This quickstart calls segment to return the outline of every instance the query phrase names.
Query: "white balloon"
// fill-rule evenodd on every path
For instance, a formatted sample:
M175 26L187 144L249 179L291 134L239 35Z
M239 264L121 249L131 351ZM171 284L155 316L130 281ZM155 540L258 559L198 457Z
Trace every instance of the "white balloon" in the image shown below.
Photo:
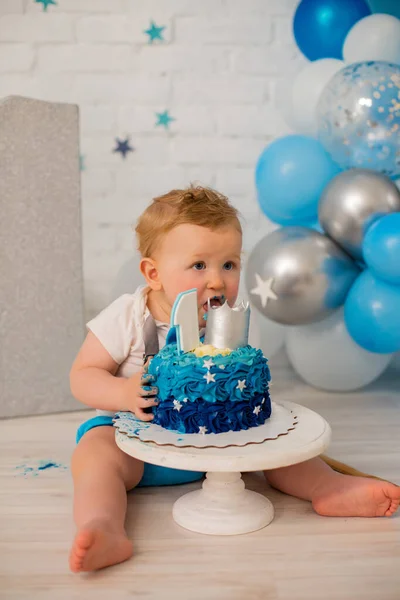
M343 317L343 307L324 320L304 326L289 327L286 338L286 348L290 362L295 370L306 382L315 387L330 391L351 391L365 386L373 381L383 373L392 359L392 354L384 354L370 353L356 344L347 332Z
M324 58L309 63L305 68L300 71L294 79L292 91L292 106L293 116L298 132L307 135L317 136L316 107L322 91L329 81L339 70L345 66L343 61L331 58Z
M261 349L265 357L269 359L277 353L282 348L284 344L287 327L272 321L263 316L258 313L255 308L251 307L251 314L249 332L249 344L256 348Z
M287 326L277 323L259 314L255 307L250 303L251 313L249 331L249 344L256 348L261 349L265 357L269 359L277 353L284 345L287 328ZM245 279L242 273L237 302L242 301L249 301L249 297L244 282Z
M133 293L139 285L147 284L139 269L139 266L141 258L138 254L136 254L123 264L117 273L115 280L110 293L110 297L109 301L111 302L120 296L127 293Z
M366 61L385 61L393 63L400 63L400 20L393 16L386 14L372 14L358 21L350 30L346 37L343 48L343 54L345 62L352 63Z
M297 131L298 126L294 116L292 95L293 91L293 82L298 72L306 67L310 62L303 55L299 54L283 70L284 76L277 81L275 92L275 106L282 116L288 126L295 131Z
M400 352L396 352L393 356L391 361L390 363L390 367L395 370L400 372Z

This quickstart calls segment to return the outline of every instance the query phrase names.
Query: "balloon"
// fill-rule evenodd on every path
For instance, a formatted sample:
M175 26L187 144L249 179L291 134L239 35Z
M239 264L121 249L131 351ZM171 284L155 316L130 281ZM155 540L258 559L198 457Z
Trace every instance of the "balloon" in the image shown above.
M387 177L371 170L359 169L352 169L341 173L334 178L323 191L320 201L318 211L319 221L323 229L332 239L357 260L362 260L362 242L364 233L373 220L385 214L400 211L400 192L395 184Z
M375 170L394 178L400 174L400 107L398 94L400 90L400 65L372 61L352 64L339 71L330 81L321 94L317 107L318 138L334 160L343 168L362 167Z
M346 329L343 318L343 309L339 309L325 320L312 324L289 328L286 337L286 348L289 359L296 372L310 385L330 391L351 391L365 386L373 381L383 373L391 360L391 355L376 354L368 352L356 344L349 335Z
M400 352L398 352L394 354L390 363L390 367L395 370L398 371L400 371Z
M274 101L275 108L279 111L287 125L293 130L296 131L300 129L294 115L293 104L293 83L296 75L311 63L301 54L297 54L287 65L283 65L281 68L282 73L284 73L284 77L278 78L275 88Z
M317 219L318 201L321 194L326 185L339 171L338 166L334 163L318 141L309 137L298 135L289 135L277 139L264 149L258 160L255 175L258 199L261 208L267 217L271 220L282 225L292 225L312 222Z
M326 236L306 227L287 227L272 232L259 241L252 250L247 263L245 273L246 288L252 303L257 310L267 318L282 324L303 324L323 319L342 304L351 285L360 272L354 261Z
M277 323L259 314L251 302L242 277L240 283L238 299L250 302L251 312L249 330L249 342L253 347L261 349L265 357L270 358L276 354L283 347L287 328L283 325Z
M368 0L368 3L373 13L386 13L395 16L400 19L400 4L398 0Z
M292 101L293 121L296 126L296 131L314 136L317 136L317 129L316 108L321 92L332 77L337 72L344 66L343 62L336 59L325 58L311 62L303 69L299 71L293 82L292 97Z
M383 353L392 353L400 350L400 286L390 284L374 276L369 269L365 269L352 286L345 301L344 310L345 323L351 337L362 347L370 352Z
M249 332L249 342L253 347L261 349L265 357L269 359L273 357L283 347L285 339L286 327L273 321L261 315L254 309L253 305L251 305L251 314Z
M322 58L342 58L342 47L347 34L353 25L359 20L372 13L365 0L302 0L295 13L293 25L294 37L299 48L308 59L315 60Z
M400 285L400 212L384 216L373 223L366 232L362 247L364 260L374 275L385 280L389 283Z
M343 52L344 60L348 63L352 63L364 61L384 61L392 63L400 63L400 20L392 16L384 14L374 14L366 17L356 23L349 32L346 38L343 48Z

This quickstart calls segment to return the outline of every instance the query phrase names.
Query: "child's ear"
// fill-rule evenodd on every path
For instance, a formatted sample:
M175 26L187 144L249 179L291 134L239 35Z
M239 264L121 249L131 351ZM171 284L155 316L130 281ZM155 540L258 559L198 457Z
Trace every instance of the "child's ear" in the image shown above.
M146 257L141 259L140 266L140 270L150 288L157 291L161 290L162 286L159 278L159 274L157 266L156 261L150 258Z

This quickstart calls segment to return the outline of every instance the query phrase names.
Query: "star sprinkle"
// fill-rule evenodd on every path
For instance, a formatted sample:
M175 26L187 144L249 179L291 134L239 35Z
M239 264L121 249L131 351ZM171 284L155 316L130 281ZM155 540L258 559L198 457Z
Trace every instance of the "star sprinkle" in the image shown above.
M208 430L207 429L205 426L199 426L199 433L203 435L207 433Z
M165 41L162 33L166 26L157 26L153 21L150 22L150 27L146 30L143 32L149 36L148 43L151 44L156 40L161 41Z
M128 136L125 140L121 140L118 138L116 138L117 147L113 149L114 154L116 152L120 153L123 157L125 159L127 154L134 151L134 148L130 146L129 140Z
M165 129L169 129L169 124L174 121L176 120L176 119L169 115L169 111L165 110L164 112L160 113L156 113L157 118L158 120L155 125L156 126L164 126Z
M173 403L175 411L176 409L179 413L180 409L181 411L182 405L178 400L174 400Z
M273 278L269 278L264 281L257 273L255 274L257 286L251 290L251 293L260 297L263 309L266 305L269 299L277 300L278 296L272 291Z
M215 374L212 374L209 370L205 376L204 374L204 378L207 380L207 384L209 384L211 382L215 382Z
M52 5L57 6L57 3L53 0L34 0L35 2L43 5L43 11L46 12L49 5Z
M238 386L237 384L236 389L238 389L242 392L244 388L248 387L245 384L245 379L243 380L238 380Z
M253 411L254 414L258 416L259 412L260 412L261 408L260 406L256 406Z
M203 367L209 370L213 365L214 367L214 361L213 363L212 359L208 359L203 362Z

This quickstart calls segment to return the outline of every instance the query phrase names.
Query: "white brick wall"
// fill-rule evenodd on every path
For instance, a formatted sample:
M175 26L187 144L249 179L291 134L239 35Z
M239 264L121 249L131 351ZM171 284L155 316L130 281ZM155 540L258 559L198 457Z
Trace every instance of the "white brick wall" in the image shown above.
M131 255L134 242L131 225L153 196L194 181L213 186L230 196L243 215L245 222L245 250L249 248L273 226L261 213L255 198L254 167L259 154L269 140L288 132L275 106L273 96L277 80L297 54L290 30L296 0L59 0L45 12L34 0L0 0L0 96L19 94L47 100L77 103L80 107L81 131L81 150L86 168L82 173L82 202L85 286L88 314L93 314L107 304L118 270ZM163 43L148 44L144 31L152 21L165 26ZM113 151L116 138L128 135L135 150L124 159ZM157 113L168 109L175 119L167 130L155 126Z

